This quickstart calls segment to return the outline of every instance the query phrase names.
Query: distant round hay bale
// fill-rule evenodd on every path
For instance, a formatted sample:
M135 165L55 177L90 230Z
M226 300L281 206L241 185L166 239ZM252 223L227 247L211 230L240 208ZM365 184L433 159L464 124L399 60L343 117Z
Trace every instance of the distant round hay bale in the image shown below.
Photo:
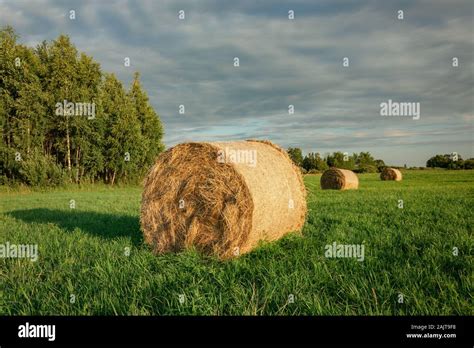
M192 142L178 145L161 154L145 180L140 219L145 241L152 246L157 253L180 251L192 246L204 253L211 254L223 259L233 257L252 250L261 240L268 241L279 239L288 232L301 230L305 220L306 210L306 192L301 173L284 151L270 142L253 140L246 141L203 143Z
M380 175L381 180L388 180L401 181L402 179L402 173L398 169L386 167L386 168L383 169Z
M358 176L353 172L349 170L342 169L336 168L331 168L326 170L321 177L320 182L322 189L334 189L338 190L357 189L359 184Z

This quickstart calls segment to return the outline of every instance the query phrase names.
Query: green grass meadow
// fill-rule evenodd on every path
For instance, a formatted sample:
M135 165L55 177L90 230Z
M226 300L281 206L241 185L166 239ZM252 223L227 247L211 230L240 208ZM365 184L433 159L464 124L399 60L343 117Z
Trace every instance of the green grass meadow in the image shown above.
M201 255L195 251L155 256L143 242L139 225L140 187L113 188L102 186L50 190L41 192L2 189L0 196L0 243L23 244L38 244L39 256L36 262L26 259L0 258L0 315L416 315L473 315L473 248L474 171L427 170L423 171L405 171L403 182L382 182L376 174L360 174L360 189L356 191L322 191L319 186L320 175L305 176L309 212L303 234L291 234L276 242L263 244L254 251L234 260L220 261ZM362 262L352 258L325 258L325 245L334 243L364 244L366 258ZM70 209L70 199L75 200L76 208ZM403 200L403 208L399 208L399 200ZM295 301L288 301L291 294Z

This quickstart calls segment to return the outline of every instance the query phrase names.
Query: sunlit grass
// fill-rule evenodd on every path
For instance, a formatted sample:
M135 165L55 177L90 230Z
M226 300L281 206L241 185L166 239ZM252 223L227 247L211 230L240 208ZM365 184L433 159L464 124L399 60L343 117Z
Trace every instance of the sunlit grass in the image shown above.
M292 234L277 242L263 245L253 252L231 261L220 262L190 251L176 255L154 256L142 240L138 219L141 189L137 187L109 188L102 186L80 190L63 189L46 192L4 192L0 194L0 243L25 244L38 244L39 258L37 262L21 259L0 259L0 314L105 314L170 315L174 314L221 315L298 315L473 314L473 241L474 171L407 171L402 182L381 182L376 174L360 175L360 189L356 191L322 191L319 187L319 176L306 176L309 214L302 236ZM365 257L363 262L352 259L324 258L324 246L335 242L343 244L365 244ZM75 200L76 208L70 209L70 199ZM288 303L288 295L294 295L294 303ZM453 256L453 248L458 248L459 254ZM184 295L184 302L180 303L180 295ZM404 303L398 303L402 294ZM403 209L398 207L403 199Z

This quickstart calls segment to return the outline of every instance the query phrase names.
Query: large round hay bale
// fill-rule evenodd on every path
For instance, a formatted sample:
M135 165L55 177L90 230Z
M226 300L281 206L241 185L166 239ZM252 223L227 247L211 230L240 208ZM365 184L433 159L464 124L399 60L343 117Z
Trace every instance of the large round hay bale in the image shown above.
M152 246L157 253L180 251L192 246L205 253L215 255L220 258L229 258L249 251L257 245L259 241L270 241L278 239L290 231L300 231L305 221L306 207L306 192L300 171L282 149L267 141L248 140L244 141L205 143L186 143L178 145L161 154L145 180L140 219L145 241Z
M358 176L353 172L349 170L342 169L336 168L331 168L326 170L321 177L320 182L322 189L334 189L338 190L357 189L359 184Z
M385 167L382 171L380 175L381 180L388 180L401 181L402 179L402 173L398 169L387 167Z

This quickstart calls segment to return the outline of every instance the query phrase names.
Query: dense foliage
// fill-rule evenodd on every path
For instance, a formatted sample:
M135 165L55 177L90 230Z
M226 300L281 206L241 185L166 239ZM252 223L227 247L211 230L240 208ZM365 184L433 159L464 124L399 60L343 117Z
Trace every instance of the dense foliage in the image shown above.
M426 166L429 167L436 168L459 169L474 169L474 158L466 159L468 160L463 160L461 156L456 154L446 154L442 155L438 154L430 158L427 162Z
M151 106L146 93L142 88L136 72L128 92L114 75L103 73L98 63L84 53L79 53L67 36L62 35L52 42L43 42L35 48L30 48L18 43L18 38L11 26L0 30L0 122L1 126L0 155L0 183L24 183L30 185L57 185L69 182L79 183L101 181L110 183L134 181L142 177L158 153L163 150L162 138L163 132L161 121Z
M295 147L287 150L289 157L293 160L295 164L301 167L304 172L313 173L323 172L330 167L334 167L352 170L357 173L371 173L380 172L386 165L383 160L374 158L369 152L354 153L350 156L348 153L336 152L329 154L323 157L318 153L310 152L304 157L300 148ZM460 154L445 154L431 157L427 162L426 167L452 169L474 169L474 158L463 160Z
M318 153L309 152L304 158L300 148L288 148L288 154L294 163L302 167L304 171L312 173L315 172L322 172L330 167L334 167L353 170L360 173L373 173L381 170L385 165L384 160L376 159L368 152L354 153L350 156L348 153L336 152L329 154L323 157Z

